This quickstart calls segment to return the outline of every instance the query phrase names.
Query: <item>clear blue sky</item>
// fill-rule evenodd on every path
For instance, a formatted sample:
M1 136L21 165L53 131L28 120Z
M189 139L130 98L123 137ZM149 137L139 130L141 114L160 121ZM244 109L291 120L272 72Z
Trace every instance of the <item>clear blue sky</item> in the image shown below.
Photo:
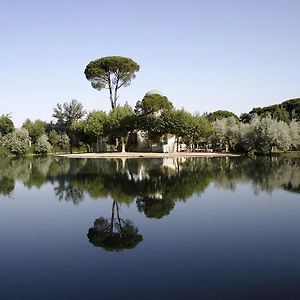
M176 107L201 112L225 109L236 113L247 112L253 107L268 105L292 98L300 96L300 1L278 0L239 0L235 1L193 0L178 1L160 0L143 1L139 0L120 0L110 1L92 0L80 1L53 0L49 1L35 0L0 0L0 34L1 48L0 63L1 67L0 76L0 113L11 113L15 124L19 127L26 118L51 120L54 105L76 98L82 102L87 110L98 109L109 110L109 104L107 90L99 92L93 89L85 78L83 73L86 65L92 60L109 55L118 55L130 57L140 64L141 68L131 86L121 89L119 102L134 105L148 90L157 89L166 94Z

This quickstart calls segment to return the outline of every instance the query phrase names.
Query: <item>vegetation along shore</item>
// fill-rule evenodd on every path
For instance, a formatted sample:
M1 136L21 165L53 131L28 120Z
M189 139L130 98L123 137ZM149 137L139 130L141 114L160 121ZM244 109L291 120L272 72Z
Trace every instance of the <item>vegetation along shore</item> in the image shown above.
M82 103L74 99L62 104L58 103L54 109L52 116L56 121L47 122L39 119L34 121L27 119L20 128L16 128L9 114L3 114L0 118L0 156L35 154L40 155L55 154L64 154L76 152L85 153L106 153L104 154L74 154L67 157L122 157L159 157L174 155L184 155L201 156L205 155L214 156L218 153L240 153L249 154L257 152L264 154L280 153L300 150L300 98L288 100L271 106L253 109L249 112L237 116L232 112L221 110L208 113L190 113L183 108L179 109L175 108L167 96L157 90L148 91L143 98L137 101L135 107L131 107L126 102L123 106L118 103L120 88L128 86L134 78L140 67L136 62L129 58L118 56L110 56L91 61L87 66L84 73L87 79L96 90L108 89L111 108L109 112L98 110L86 112Z

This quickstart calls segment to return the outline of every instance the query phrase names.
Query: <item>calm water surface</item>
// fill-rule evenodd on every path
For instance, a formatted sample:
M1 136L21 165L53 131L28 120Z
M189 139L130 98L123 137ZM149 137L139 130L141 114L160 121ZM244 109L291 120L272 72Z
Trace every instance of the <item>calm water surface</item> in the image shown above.
M34 158L28 159L0 159L0 299L206 299L300 299L300 159L257 158L140 159L118 160L92 159Z

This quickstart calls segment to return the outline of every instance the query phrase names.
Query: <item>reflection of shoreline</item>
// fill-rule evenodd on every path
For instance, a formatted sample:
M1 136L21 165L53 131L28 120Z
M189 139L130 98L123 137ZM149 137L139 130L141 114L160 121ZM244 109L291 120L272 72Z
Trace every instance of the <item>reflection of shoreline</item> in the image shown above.
M115 152L111 153L92 153L72 154L68 154L54 155L58 157L79 158L163 158L186 157L235 157L242 156L238 154L218 153L195 152L188 153L188 152L165 153L158 153L148 152L150 153L142 152L127 152L123 153L119 152Z
M289 158L271 158L255 157L251 159L243 157L228 157L214 158L210 157L194 158L180 157L170 157L135 159L118 158L102 159L72 159L55 157L22 159L0 159L0 195L10 198L14 190L16 182L21 182L27 188L41 188L44 184L49 183L53 185L55 194L59 200L70 201L76 204L84 200L86 193L94 199L109 197L119 202L130 203L137 199L149 202L146 207L141 201L141 207L149 211L155 210L162 200L167 201L184 201L195 193L203 192L211 181L218 187L235 190L237 184L243 182L249 182L256 194L261 191L272 192L276 187L295 193L300 193L300 160Z

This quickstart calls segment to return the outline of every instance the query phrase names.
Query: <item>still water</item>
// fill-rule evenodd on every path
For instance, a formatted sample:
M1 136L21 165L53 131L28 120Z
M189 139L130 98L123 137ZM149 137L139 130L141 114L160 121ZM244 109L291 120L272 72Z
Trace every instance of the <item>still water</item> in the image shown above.
M130 159L126 160L104 159L69 159L48 157L43 159L0 159L0 299L218 299L300 299L300 159L264 158Z

